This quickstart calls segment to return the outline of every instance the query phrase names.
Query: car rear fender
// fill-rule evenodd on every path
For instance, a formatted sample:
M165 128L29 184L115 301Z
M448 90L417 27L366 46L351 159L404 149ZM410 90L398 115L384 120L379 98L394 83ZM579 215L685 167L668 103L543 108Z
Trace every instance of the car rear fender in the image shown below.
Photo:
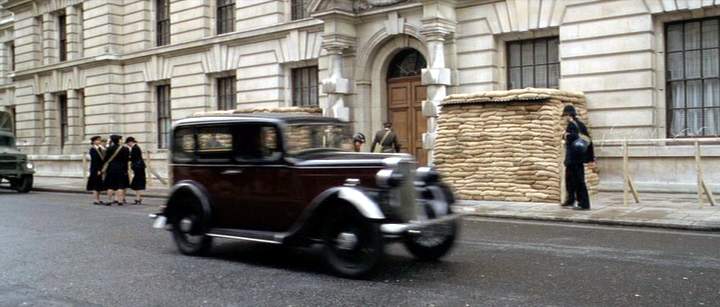
M193 198L201 206L203 213L203 225L210 225L211 217L211 203L206 189L200 184L194 181L188 180L178 182L178 183L173 186L169 194L170 195L166 204L166 208L163 210L163 214L171 221L179 211L181 207Z

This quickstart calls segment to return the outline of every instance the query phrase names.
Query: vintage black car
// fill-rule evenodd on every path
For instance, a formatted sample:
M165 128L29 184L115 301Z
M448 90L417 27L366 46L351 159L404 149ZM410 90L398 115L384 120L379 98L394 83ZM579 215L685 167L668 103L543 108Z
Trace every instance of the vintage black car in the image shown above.
M366 274L374 268L381 258L384 244L400 240L413 255L420 259L433 260L443 256L452 248L458 229L458 215L452 212L453 194L433 168L417 166L411 156L404 154L351 153L352 144L349 124L333 118L293 113L269 114L241 114L229 113L196 116L177 122L173 129L170 164L174 183L165 208L155 216L155 227L170 229L178 248L184 254L197 255L209 252L212 237L299 246L321 244L328 267L338 274L352 277Z
M11 188L21 193L27 193L32 189L33 183L34 166L32 162L28 160L27 155L19 151L16 146L15 136L12 132L12 120L10 114L6 112L0 112L0 184L4 181L9 182Z

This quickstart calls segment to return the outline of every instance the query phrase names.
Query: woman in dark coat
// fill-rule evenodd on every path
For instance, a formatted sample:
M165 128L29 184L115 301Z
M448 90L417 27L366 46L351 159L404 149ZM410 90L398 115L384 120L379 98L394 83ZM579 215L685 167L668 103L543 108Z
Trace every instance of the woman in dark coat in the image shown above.
M107 149L105 156L105 160L103 168L104 181L104 185L108 190L108 197L112 197L114 192L114 200L112 203L119 205L123 205L125 197L125 189L127 189L129 185L128 167L129 157L129 147L120 144L122 137L118 135L112 135L110 138L111 145ZM111 203L107 203L109 207Z
M91 146L89 150L90 159L89 172L86 186L86 190L94 192L93 193L94 200L93 205L102 205L103 203L100 199L100 193L106 189L103 186L102 173L105 151L101 144L101 136L93 136L91 139Z
M142 204L142 198L141 191L146 189L146 175L145 170L146 166L142 155L142 151L134 137L128 137L126 140L126 144L130 149L130 167L133 173L133 177L129 187L135 192L136 198L134 202L135 205L139 205Z

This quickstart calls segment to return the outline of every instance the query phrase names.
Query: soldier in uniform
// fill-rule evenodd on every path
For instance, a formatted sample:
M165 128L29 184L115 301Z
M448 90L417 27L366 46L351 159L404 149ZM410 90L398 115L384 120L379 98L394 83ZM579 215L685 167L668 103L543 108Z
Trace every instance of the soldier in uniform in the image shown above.
M396 153L400 152L400 146L397 140L397 136L392 129L392 123L386 122L383 129L377 132L374 137L373 142L371 149L372 152L381 153Z

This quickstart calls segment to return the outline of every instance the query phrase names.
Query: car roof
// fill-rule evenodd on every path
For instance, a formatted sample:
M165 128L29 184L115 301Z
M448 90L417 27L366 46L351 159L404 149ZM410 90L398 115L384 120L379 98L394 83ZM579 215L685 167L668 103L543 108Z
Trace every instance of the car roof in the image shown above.
M219 123L272 123L276 124L315 123L346 123L336 118L313 115L305 113L292 113L288 112L278 113L230 113L210 112L206 113L196 114L190 117L177 121L174 126L182 126L199 125Z

